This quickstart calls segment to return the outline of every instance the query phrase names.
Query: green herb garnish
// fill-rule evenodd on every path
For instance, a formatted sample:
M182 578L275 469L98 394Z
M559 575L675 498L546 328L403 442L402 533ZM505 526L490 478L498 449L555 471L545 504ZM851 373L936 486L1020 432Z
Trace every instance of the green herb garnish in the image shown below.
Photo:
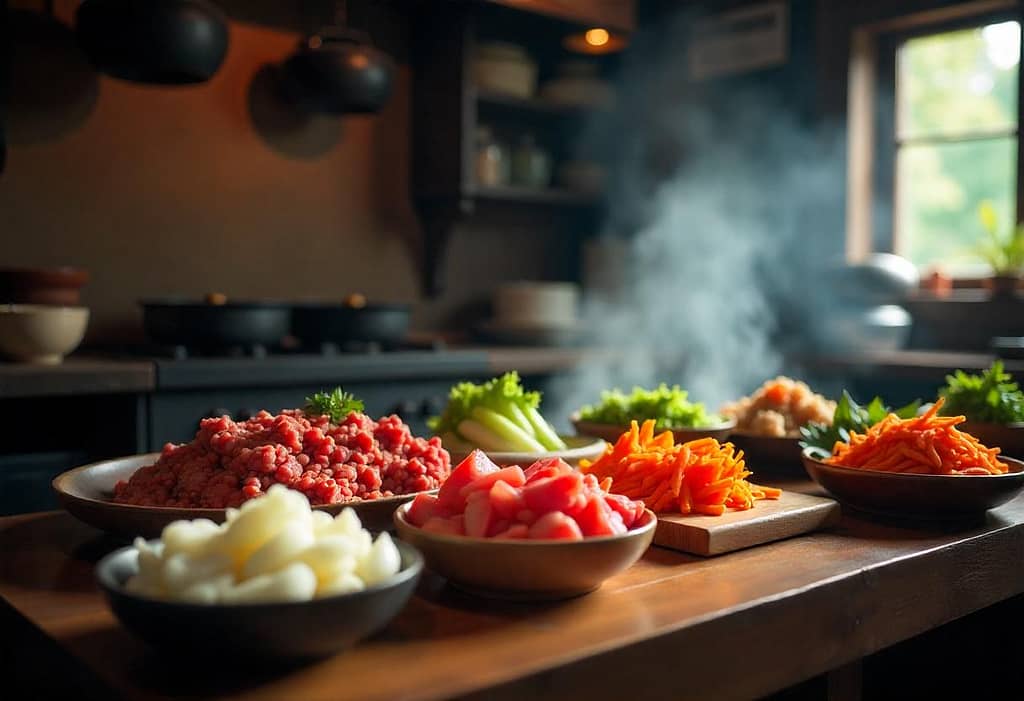
M990 368L979 375L971 375L959 370L946 378L948 384L938 393L946 399L940 414L949 416L964 415L971 421L989 423L1006 424L1024 421L1024 395L1010 374L1006 373L1002 361L995 361Z
M888 414L893 413L903 420L916 415L921 405L921 401L917 400L905 406L894 410L884 404L881 398L876 396L866 407L856 403L848 392L844 390L835 410L832 424L812 423L800 428L802 437L801 446L814 448L816 453L831 454L836 441L848 442L851 432L863 433L870 427L884 419Z
M627 427L632 419L641 422L654 419L657 430L680 428L704 427L722 423L721 417L707 413L703 404L689 401L687 392L676 385L669 387L663 383L654 389L648 390L635 386L629 396L617 389L601 393L601 401L596 405L587 405L580 409L580 420Z
M336 387L331 393L323 392L316 393L311 397L307 397L304 409L305 414L326 416L334 423L340 423L352 412L360 413L364 411L364 403L353 395L343 391L340 387Z

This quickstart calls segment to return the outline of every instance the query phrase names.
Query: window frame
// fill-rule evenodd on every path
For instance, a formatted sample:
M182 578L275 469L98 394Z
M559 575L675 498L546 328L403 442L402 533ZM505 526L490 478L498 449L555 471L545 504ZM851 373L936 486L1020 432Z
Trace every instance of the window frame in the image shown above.
M897 63L899 49L907 42L913 39L982 26L1005 21L1021 21L1021 10L1004 10L959 18L955 20L925 25L879 36L878 82L877 87L879 94L876 101L875 132L878 136L875 141L875 198L882 206L875 206L875 217L885 217L884 223L876 220L873 225L876 250L884 250L878 248L882 235L887 252L894 252L898 247L900 233L897 226L897 194L899 185L896 165L898 152L902 144L897 132ZM1024 85L1022 79L1022 61L1017 62L1018 79L1017 126L1013 133L1017 146L1015 219L1020 224L1024 211L1024 179L1021 174L1024 155L1021 136L1022 96ZM952 137L949 142L963 142L969 138Z
M1006 21L1018 21L1024 30L1024 6L1019 5L967 14L950 19L915 23L895 29L881 30L867 34L874 64L871 103L870 144L859 143L871 149L870 165L870 212L866 215L869 221L870 241L847 241L848 256L854 258L867 245L870 251L895 252L899 234L897 227L897 182L896 159L900 144L896 129L897 113L896 92L898 51L903 44L912 39ZM1015 192L1016 224L1024 222L1024 113L1024 42L1021 43L1021 59L1017 63L1018 81L1016 138L1017 154ZM958 276L953 280L956 286L980 286L983 278ZM951 137L949 142L962 142L970 138ZM853 114L855 94L851 91L851 119ZM851 77L853 61L858 57L851 55ZM858 148L852 140L849 148ZM848 202L848 206L857 206L856 202ZM848 238L856 233L848 231ZM994 137L1005 135L993 133Z

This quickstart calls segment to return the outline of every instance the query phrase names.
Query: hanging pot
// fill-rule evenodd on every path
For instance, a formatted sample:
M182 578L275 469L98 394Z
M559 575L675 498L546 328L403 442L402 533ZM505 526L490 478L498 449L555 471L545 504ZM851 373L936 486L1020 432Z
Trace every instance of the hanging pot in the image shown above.
M84 0L75 14L76 31L82 48L96 67L112 76L136 82L162 84L185 84L203 82L211 78L223 62L228 46L228 24L224 13L209 0Z
M327 27L305 39L294 54L284 63L285 88L292 99L310 111L332 114L359 113L373 113L379 111L391 94L394 64L388 55L372 46L366 34L339 27Z

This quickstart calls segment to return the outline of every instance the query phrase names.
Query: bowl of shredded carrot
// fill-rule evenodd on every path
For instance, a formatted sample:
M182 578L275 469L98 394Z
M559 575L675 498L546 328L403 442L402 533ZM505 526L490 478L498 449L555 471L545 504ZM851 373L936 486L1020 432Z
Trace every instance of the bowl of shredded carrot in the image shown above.
M648 509L656 513L702 514L720 516L727 510L744 510L752 508L758 499L778 499L782 490L750 483L745 478L751 474L746 468L743 453L727 442L721 443L711 436L676 444L672 431L667 430L655 435L655 420L646 420L641 427L635 420L598 459L580 461L581 472L595 474L604 490L644 502Z
M939 416L943 401L941 397L926 413L905 420L891 414L862 433L851 432L848 441L837 441L830 455L824 456L815 448L808 448L802 452L803 463L809 475L842 502L862 510L901 516L935 518L958 517L980 513L1009 501L1024 488L1024 463L1001 455L999 447L987 447L972 435L956 428L966 420L963 416Z

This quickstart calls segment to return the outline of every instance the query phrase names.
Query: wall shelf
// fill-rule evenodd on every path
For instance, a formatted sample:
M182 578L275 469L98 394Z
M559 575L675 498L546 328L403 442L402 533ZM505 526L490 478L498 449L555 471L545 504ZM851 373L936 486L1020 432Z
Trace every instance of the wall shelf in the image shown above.
M512 203L575 207L593 207L599 205L601 201L601 195L597 193L578 192L562 188L552 188L542 189L510 186L490 187L472 186L465 190L466 196L477 200Z
M475 48L479 42L506 41L522 45L538 64L539 83L556 75L559 63L579 56L566 52L561 41L569 33L594 24L599 5L584 3L589 12L572 18L569 4L542 0L513 8L502 2L418 3L414 20L412 114L413 141L411 195L421 223L422 247L420 258L423 293L435 297L444 287L438 275L453 228L469 216L484 216L498 205L537 209L538 215L551 224L553 207L559 211L557 226L573 234L594 229L603 200L601 193L575 191L557 187L542 189L509 186L485 187L474 185L477 126L490 125L506 142L529 134L553 156L554 165L580 156L570 148L581 130L578 123L601 109L555 103L541 98L524 98L478 91L472 80ZM616 56L590 57L606 75L614 69ZM624 0L617 5L616 16L624 6L632 16L632 2ZM622 26L621 22L608 22L607 26ZM496 218L495 228L500 228L501 220Z
M476 99L481 109L503 110L512 113L524 113L562 118L575 118L588 116L601 110L603 108L559 103L541 98L524 98L491 92L476 91Z

